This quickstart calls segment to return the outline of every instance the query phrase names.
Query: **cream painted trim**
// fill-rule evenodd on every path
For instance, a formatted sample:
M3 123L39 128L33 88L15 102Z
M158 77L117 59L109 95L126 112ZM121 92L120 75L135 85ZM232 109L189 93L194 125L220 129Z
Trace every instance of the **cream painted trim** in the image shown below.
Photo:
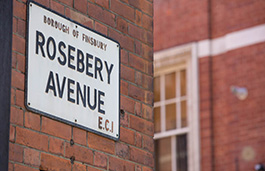
M245 29L238 31L232 32L222 37L217 38L212 40L206 39L208 40L203 40L198 42L198 57L214 56L225 53L229 51L248 46L263 42L265 42L265 24L261 24L263 25L260 25Z
M175 47L154 53L154 65L155 75L158 75L162 73L167 72L173 68L177 69L176 68L183 65L184 61L187 68L187 80L189 81L187 84L189 92L187 95L187 104L189 109L188 112L188 128L183 128L154 134L154 139L158 139L178 134L187 133L188 137L188 155L190 156L188 160L188 165L189 171L200 171L200 134L199 129L200 131L199 120L199 91L198 56L198 43L192 43L184 45ZM201 46L207 46L207 42Z

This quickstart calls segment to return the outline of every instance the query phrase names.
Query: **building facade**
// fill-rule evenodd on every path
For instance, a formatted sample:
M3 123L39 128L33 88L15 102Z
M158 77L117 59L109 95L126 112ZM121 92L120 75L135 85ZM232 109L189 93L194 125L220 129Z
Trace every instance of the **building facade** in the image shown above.
M29 111L25 106L25 89L27 75L26 72L28 29L27 30L28 1L24 0L15 0L8 6L2 6L10 12L13 5L13 13L5 16L7 19L11 18L9 29L13 27L12 34L12 72L8 74L11 75L10 118L9 151L8 149L9 158L8 163L9 171L80 171L101 171L105 170L122 171L150 171L154 169L154 145L153 136L154 132L153 121L153 7L153 0L37 0L35 1L46 9L52 10L57 13L101 34L118 41L121 47L120 54L120 130L119 139L116 141L71 125L61 121L48 117L37 112ZM7 108L5 115L9 116ZM39 44L44 40L40 38ZM7 170L6 167L1 167L2 169ZM5 165L4 160L2 160L3 166ZM4 87L9 87L8 84Z
M265 163L264 149L265 136L263 135L264 129L265 113L263 101L264 97L264 86L265 82L264 73L265 22L264 1L256 0L222 0L185 1L177 0L154 0L154 109L156 157L156 170L191 171L246 171L255 170L255 165Z

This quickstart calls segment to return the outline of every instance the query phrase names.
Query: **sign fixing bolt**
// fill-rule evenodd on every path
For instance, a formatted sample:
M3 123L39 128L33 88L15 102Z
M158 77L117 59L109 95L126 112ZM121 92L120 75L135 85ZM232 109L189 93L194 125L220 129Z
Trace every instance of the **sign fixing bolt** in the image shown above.
M70 145L73 146L74 144L74 140L72 138L70 141Z

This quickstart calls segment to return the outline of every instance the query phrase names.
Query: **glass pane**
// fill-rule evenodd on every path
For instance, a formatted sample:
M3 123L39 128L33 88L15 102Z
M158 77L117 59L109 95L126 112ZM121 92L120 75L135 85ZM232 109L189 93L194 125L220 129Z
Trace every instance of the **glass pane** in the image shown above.
M186 127L187 125L187 110L186 101L182 101L181 104L181 127Z
M186 94L186 70L182 70L180 73L181 85L181 96L185 96Z
M176 104L174 103L175 104L166 105L166 130L176 129Z
M166 138L160 139L155 141L155 156L156 162L155 160L156 167L156 171L169 171L173 170L171 168L172 157L171 159L171 137Z
M187 138L186 134L182 135L177 136L177 171L188 171L187 158Z
M155 77L154 80L154 100L155 102L160 101L160 77Z
M168 99L175 98L176 94L176 73L174 72L175 73L167 74L165 77L165 85L166 99Z
M160 111L160 107L156 107L158 108L154 108L154 119L155 133L160 132L161 132L161 118Z

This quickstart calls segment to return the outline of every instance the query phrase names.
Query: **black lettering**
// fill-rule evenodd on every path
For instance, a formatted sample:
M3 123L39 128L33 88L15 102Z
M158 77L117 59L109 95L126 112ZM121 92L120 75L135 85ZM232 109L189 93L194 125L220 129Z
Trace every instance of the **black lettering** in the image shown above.
M55 40L51 37L49 37L47 41L46 49L48 54L49 59L54 60L56 53L56 49ZM53 52L52 56L50 52L51 49L52 46ZM50 44L52 41L52 45L51 47Z
M80 73L84 72L84 55L82 51L78 49L77 52L77 71L82 72Z
M93 77L93 73L89 72L89 68L92 68L92 64L90 62L89 64L89 59L93 59L93 56L87 53L86 54L86 75L87 75L91 77Z
M59 45L59 52L62 56L63 58L62 60L59 56L58 58L58 62L62 65L64 66L66 63L66 56L63 50L62 51L62 46L65 50L66 46L65 43L61 41L60 40L58 47Z
M71 83L73 86L75 83L75 81L69 78L68 79L68 94L67 92L68 97L68 101L73 102L71 103L75 103L75 99L71 98L71 94L75 92L74 91L71 87Z
M95 73L95 79L97 79L97 74L98 72L101 80L102 81L103 81L102 74L101 75L102 67L102 62L99 58L95 57L95 70L94 75Z
M83 95L81 89L79 82L77 82L77 97L76 98L78 106L79 104L79 96L81 96L81 100L83 104L84 107L86 107L86 88L85 84L84 87L83 91L84 89Z
M94 103L95 104L91 105L90 100L91 99L90 96L90 88L91 87L87 86L88 92L87 90L87 95L88 105L91 110L95 110L97 102L96 100L97 98L97 91L95 88L94 91Z
M50 71L47 84L46 87L45 93L46 92L47 94L49 90L52 90L54 95L54 96L58 96L57 95L55 87L55 83L53 73L54 72Z
M108 65L106 61L105 60L105 64L108 76L108 84L110 84L110 75L112 71L114 65L112 64L111 64L109 69L108 66Z
M101 96L105 96L105 93L100 91L99 89L98 91L98 112L104 114L105 114L105 112L102 108L101 110L101 105L104 105L104 101L101 100Z
M62 99L63 95L65 84L66 77L63 77L62 85L60 86L59 76L56 72L57 87L60 99L61 97Z
M68 67L72 69L75 69L75 66L71 64L71 61L74 60L74 56L71 55L71 52L74 51L75 51L75 47L74 47L70 45L68 45Z
M41 32L37 31L36 32L36 46L35 53L38 54L39 54L39 47L41 50L42 56L45 57L45 55L43 47L45 42L45 38L43 34ZM40 39L41 36L41 41Z

